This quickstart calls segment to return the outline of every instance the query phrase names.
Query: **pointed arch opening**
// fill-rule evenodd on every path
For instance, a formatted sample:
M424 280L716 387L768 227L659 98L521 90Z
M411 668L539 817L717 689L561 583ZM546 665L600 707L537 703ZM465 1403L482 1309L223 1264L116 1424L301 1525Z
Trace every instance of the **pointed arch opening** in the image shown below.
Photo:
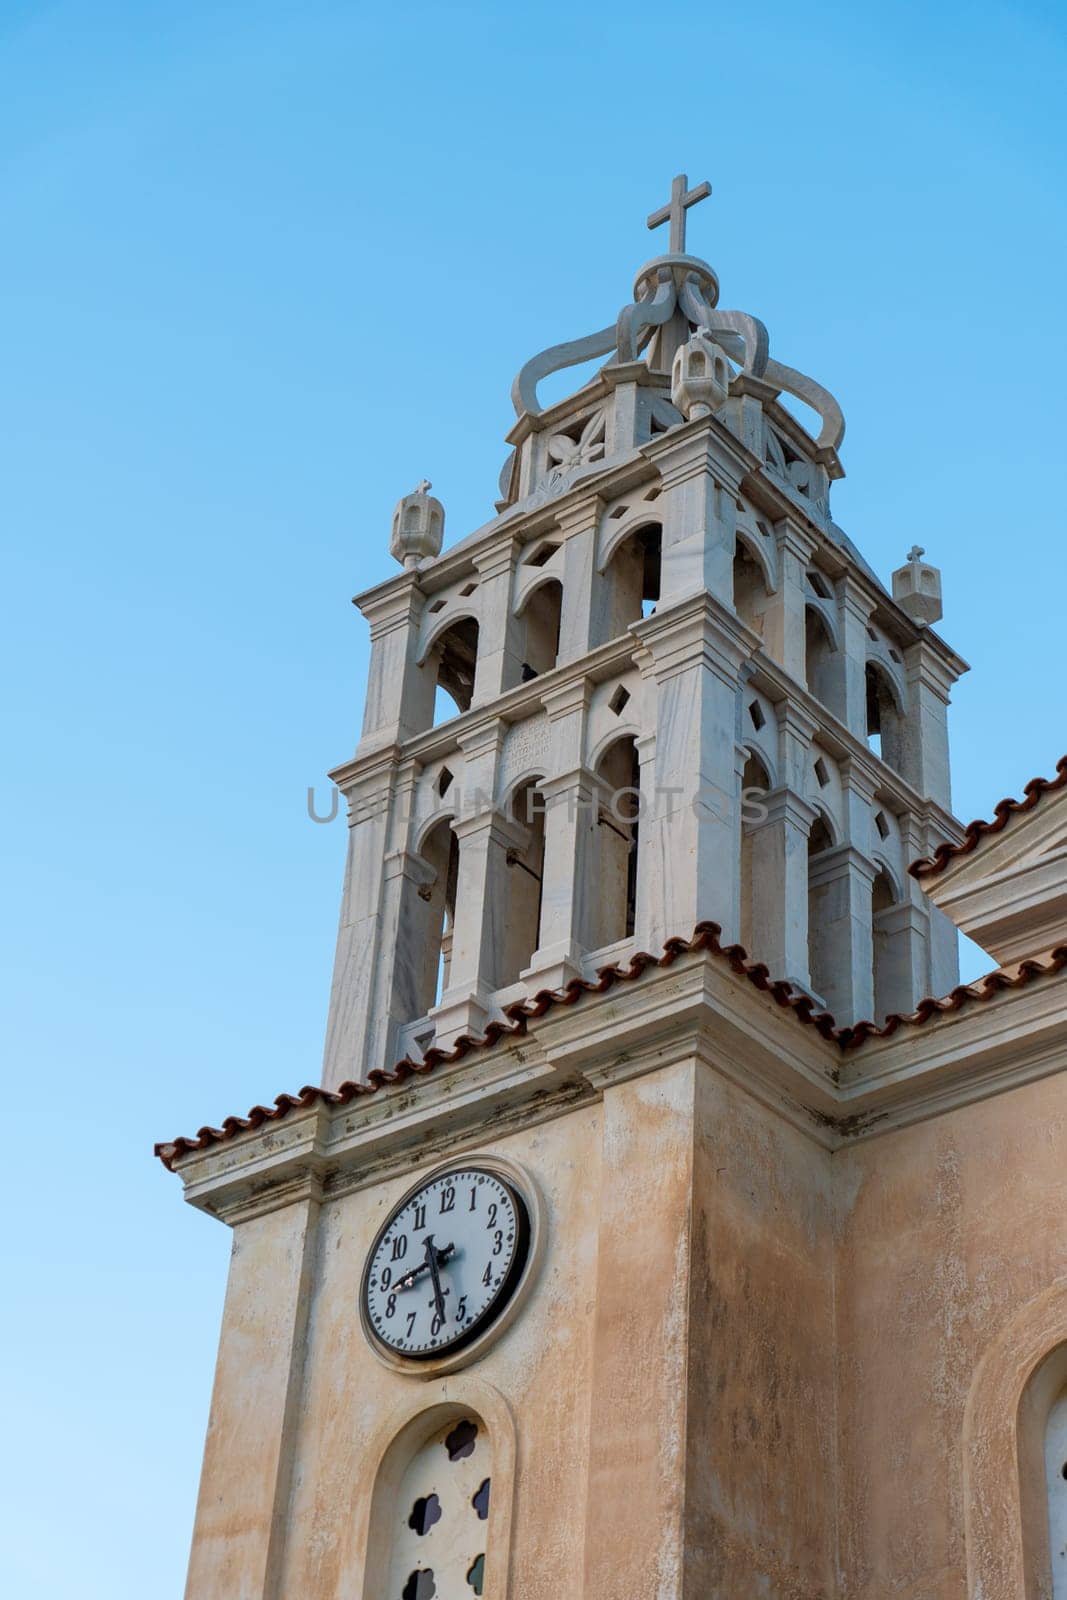
M596 766L595 869L591 876L592 901L591 932L592 948L598 949L632 937L636 926L640 814L640 762L635 738L625 735L611 744Z

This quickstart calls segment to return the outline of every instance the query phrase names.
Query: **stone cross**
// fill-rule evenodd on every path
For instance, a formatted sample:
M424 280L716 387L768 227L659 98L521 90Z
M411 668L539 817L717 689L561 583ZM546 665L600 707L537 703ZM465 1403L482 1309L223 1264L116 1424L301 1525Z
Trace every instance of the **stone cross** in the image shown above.
M925 552L924 548L916 545L913 545L907 557L908 562L916 566Z
M654 212L647 217L647 227L652 230L669 220L670 225L669 240L669 253L684 253L686 241L686 210L711 194L711 184L705 181L691 190L687 189L688 179L684 173L673 178L670 203Z
M427 494L432 487L431 481L424 478L417 486L414 492L418 494Z

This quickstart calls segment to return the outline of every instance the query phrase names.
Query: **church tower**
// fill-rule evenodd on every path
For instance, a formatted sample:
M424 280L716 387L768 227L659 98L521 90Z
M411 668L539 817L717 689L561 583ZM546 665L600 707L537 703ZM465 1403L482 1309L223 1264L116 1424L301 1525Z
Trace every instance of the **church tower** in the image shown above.
M903 1283L924 1260L892 1261L923 1205L902 1200L887 1157L881 1209L856 1219L863 1161L968 1102L969 1062L996 1008L924 1001L957 983L956 930L907 865L963 837L950 809L947 705L965 662L939 637L940 576L915 545L887 591L830 513L845 422L828 389L778 360L757 316L722 308L715 270L686 249L687 211L711 191L680 176L648 227L669 226L669 248L637 271L632 296L604 328L534 355L513 381L514 420L492 520L445 548L445 509L425 481L398 502L388 541L401 570L356 599L373 640L365 713L357 752L332 774L348 805L349 847L322 1084L157 1149L193 1201L234 1228L234 1248L187 1592L188 1600L582 1600L880 1600L888 1593L963 1595L944 1575L962 1559L961 1511L930 1506L923 1536L872 1494L873 1479L902 1472L931 1370L944 1397L960 1375L914 1323L887 1349L872 1260ZM596 374L562 401L541 401L543 378L602 357ZM935 1437L928 1449L937 1484L948 1470Z

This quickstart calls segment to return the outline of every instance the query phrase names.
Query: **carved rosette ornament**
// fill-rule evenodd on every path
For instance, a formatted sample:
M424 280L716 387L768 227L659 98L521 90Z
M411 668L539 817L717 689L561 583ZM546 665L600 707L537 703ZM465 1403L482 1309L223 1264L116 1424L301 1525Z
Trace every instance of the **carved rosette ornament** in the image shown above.
M422 559L437 557L442 549L445 515L442 503L428 492L432 486L429 480L423 480L417 488L398 502L393 515L390 540L390 553L405 568L415 568Z

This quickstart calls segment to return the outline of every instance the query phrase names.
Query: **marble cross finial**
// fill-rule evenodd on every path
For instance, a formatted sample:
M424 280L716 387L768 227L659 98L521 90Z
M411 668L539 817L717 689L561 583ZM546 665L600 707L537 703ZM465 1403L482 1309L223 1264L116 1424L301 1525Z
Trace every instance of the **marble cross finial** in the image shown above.
M925 549L916 545L912 546L907 557L908 562L916 566L925 553Z
M670 203L653 212L647 219L647 226L651 231L668 220L670 224L669 243L669 253L684 253L686 241L686 209L711 195L711 184L705 181L691 190L687 189L688 179L684 173L673 178Z
M416 487L415 493L425 494L429 492L432 487L431 481L424 478Z

